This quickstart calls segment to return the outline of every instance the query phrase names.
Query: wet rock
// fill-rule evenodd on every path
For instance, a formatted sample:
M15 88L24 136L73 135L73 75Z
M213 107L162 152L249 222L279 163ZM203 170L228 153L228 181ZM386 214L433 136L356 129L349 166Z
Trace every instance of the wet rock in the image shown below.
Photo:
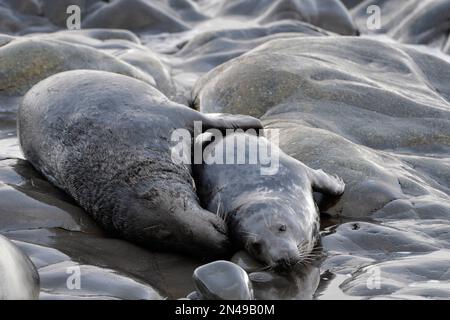
M186 58L195 57L201 58L203 56L207 57L213 55L227 54L231 56L231 51L236 51L242 54L268 41L278 37L287 37L291 34L292 37L329 35L330 33L313 25L299 21L285 20L287 21L278 21L261 26L253 26L245 28L212 30L204 31L196 35L181 48L175 55ZM217 62L216 66L221 64ZM222 60L224 63L226 60Z
M122 275L116 271L106 268L89 265L81 265L68 261L44 267L39 270L43 295L42 299L57 299L61 297L70 297L70 299L76 299L79 297L93 299L106 298L134 300L160 300L164 298L152 287L142 282L127 276ZM79 280L74 278L68 278L72 275L79 276Z
M226 261L216 261L199 267L194 271L193 278L196 288L203 298L209 300L253 300L253 289L246 272L240 267L233 263Z
M49 22L58 27L66 28L66 21L69 16L67 12L67 8L72 5L75 5L79 7L81 12L81 21L91 12L95 9L102 5L106 5L106 2L101 0L61 0L56 2L51 0L41 0L40 8L42 16L49 20ZM29 1L31 0L24 0Z
M89 29L85 30L68 30L32 37L41 40L43 39L51 41L57 40L62 41L68 44L80 44L97 50L99 54L105 54L115 56L117 60L130 66L135 67L134 71L140 72L160 91L170 98L174 95L174 87L171 77L171 71L168 65L162 61L160 56L141 44L140 40L135 34L130 31L117 29Z
M168 66L163 63L156 54L147 49L143 49L143 47L131 48L125 51L123 49L117 57L149 75L151 75L155 81L155 87L169 98L175 98L175 89L171 77L171 71Z
M369 265L375 262L376 260L371 258L358 256L353 254L347 254L342 252L334 253L332 251L327 253L328 256L325 260L321 265L321 269L326 271L332 270L332 273L337 274L341 274L346 275L350 274L355 270ZM330 280L328 277L326 281Z
M254 272L248 275L254 288L255 298L259 300L311 300L319 284L320 278L320 272L318 266L313 264L309 265L296 267L292 270L286 273L278 273L271 271L266 271Z
M66 261L71 261L80 265L95 266L110 269L124 277L132 279L132 283L136 281L150 286L162 296L174 299L185 296L195 288L187 279L191 278L194 270L201 264L199 260L186 256L169 253L150 251L120 239L111 238L104 235L97 235L80 232L68 231L56 228L57 229L44 229L20 230L5 232L3 233L20 244L38 266L51 266ZM98 287L99 291L95 290L95 281L90 288L92 295L101 295L100 290L107 290L104 284ZM61 278L57 279L61 279L59 291L65 289ZM53 277L51 269L47 269L49 277ZM52 288L49 284L47 290L49 295ZM67 291L65 294L70 295Z
M155 32L181 32L190 28L177 13L174 9L166 1L117 0L109 3L104 3L87 15L82 24L83 28L114 28ZM180 3L184 1L177 1ZM183 2L188 3L188 1Z
M448 20L450 16L450 1L446 0L419 0L397 1L396 2L380 0L366 0L352 10L352 14L357 24L364 33L385 33L394 39L404 43L413 44L423 44L440 49L447 53L450 53L449 38L448 36L450 28L448 24ZM367 13L367 8L372 5L376 5L380 10L381 17L380 21L381 25L381 29L371 28L367 28L367 20L369 16Z
M28 256L38 270L39 269L51 265L59 263L70 260L70 257L56 249L47 247L25 242L19 241L14 241L15 244Z
M122 40L136 44L140 44L140 40L138 36L132 32L128 30L118 29L103 29L99 28L97 29L75 30L64 30L48 34L40 34L38 37L51 38L68 42L76 41L79 37L88 38L92 39L99 40L99 42L90 42L92 43L105 45L104 41L117 40ZM80 42L83 44L89 45L90 43L85 40Z
M41 5L38 0L27 0L23 1L7 0L3 0L2 5L6 6L22 14L31 15L37 15L42 14L42 10Z
M205 32L194 38L181 50L177 53L177 57L183 58L180 62L174 66L186 72L191 72L204 73L225 62L239 56L252 49L262 44L274 39L278 39L298 37L313 35L327 35L325 31L304 23L287 21L288 22L274 23L267 27L249 28L234 30L226 30Z
M51 75L64 71L82 69L101 70L118 73L132 77L153 85L155 84L154 79L150 76L128 64L108 54L103 53L88 47L51 40L25 39L18 39L10 42L6 45L0 46L0 65L3 75L0 79L0 90L3 95L11 96L16 95L22 95L35 84ZM16 61L21 61L20 65Z
M177 50L171 63L174 79L182 89L179 91L185 91L184 95L190 99L190 92L196 81L204 72L207 72L223 63L241 55L254 48L273 39L280 39L314 35L319 36L329 35L330 33L320 28L307 23L295 20L282 20L260 26L253 25L230 29L226 28L221 29L205 30L199 28L198 33L183 44L180 50Z
M100 234L102 232L85 212L72 202L70 198L52 185L43 177L34 170L28 162L20 159L7 159L0 162L0 232L4 232L23 229L44 228L62 228L67 230L88 232Z
M9 0L5 0L0 7L0 32L11 33L17 33L25 31L23 30L36 31L44 31L48 32L57 29L50 24L48 20L42 16L42 12L40 4L35 0L27 0L21 1Z
M0 236L0 300L26 300L37 299L39 292L39 276L35 267L28 257L15 245L9 240L1 235Z
M417 219L390 219L383 223L390 227L395 228L398 230L402 230L410 234L410 235L428 238L430 243L434 242L434 246L442 248L450 249L450 219L447 218L443 219L428 219L424 216Z
M436 241L418 233L414 233L409 230L408 231L386 226L363 222L352 222L343 224L336 228L333 234L326 236L322 238L322 245L330 252L338 252L352 255L370 257L386 258L390 255L394 255L403 252L415 252L417 253L430 252L440 249Z
M14 241L22 250L27 253L39 271L41 288L40 299L46 300L75 299L121 299L144 300L158 300L163 298L156 290L139 278L110 269L104 267L82 264L72 261L69 256L56 249L34 244L18 241Z
M408 199L411 203L412 212L419 215L416 203L425 198L440 206L439 215L448 214L448 180L438 178L448 165L446 158L430 154L446 154L450 146L450 105L447 100L450 96L450 91L442 84L449 83L450 64L434 56L409 48L368 39L324 37L300 38L274 40L218 67L201 78L194 88L193 95L200 110L206 112L227 112L253 115L262 119L266 129L280 129L280 146L283 151L313 168L338 173L346 183L346 192L340 200L325 211L335 215L362 217L378 212L378 217L389 214L386 205L397 200ZM410 164L419 160L410 158L406 164L404 153L423 157L423 161L434 164L419 172Z
M314 3L307 0L235 0L231 1L224 1L221 9L219 15L241 15L257 17L260 22L263 23L288 19L304 21L328 30L345 35L353 35L356 31L349 13L340 1L330 0L326 0Z
M434 56L400 46L367 39L326 37L310 37L304 38L276 40L265 44L211 71L198 82L194 91L194 96L198 96L201 110L208 112L215 110L242 111L255 116L272 115L290 112L301 111L305 112L305 122L319 124L308 114L318 112L323 108L332 109L331 119L338 114L342 119L351 105L354 118L362 118L366 112L379 112L383 120L408 115L406 120L412 123L416 117L431 117L439 125L437 118L442 115L446 120L448 104L444 99L450 97L450 91L443 85L443 81L450 81L446 71L449 67L448 63ZM365 129L359 126L360 132L346 136L356 135L372 147L386 147L377 142L376 132L369 132L365 130L374 130L381 121L375 121ZM340 129L356 130L356 126L346 122ZM322 127L327 124L331 126L330 119L322 119ZM385 93L376 102L375 97L380 91ZM391 86L403 95L398 95L386 86ZM382 72L387 70L392 74L389 78ZM424 120L415 126L424 125L430 120ZM430 88L423 73L430 78ZM298 102L307 104L299 110ZM233 85L231 79L242 86ZM370 104L364 104L368 99L372 100ZM398 56L399 50L405 54ZM282 105L290 101L290 105Z
M341 0L342 3L349 9L351 9L358 5L365 0Z
M440 298L448 297L450 293L450 276L448 268L450 261L450 253L446 250L440 250L432 253L421 255L416 255L379 263L362 268L342 284L343 291L350 295L363 296L383 295L392 297L413 299L417 297Z
M435 299L448 295L448 281L441 276L430 275L434 272L439 274L449 257L450 240L448 235L449 225L448 220L430 219L401 219L395 220L385 220L382 225L364 222L353 222L344 224L332 230L327 230L327 234L322 239L323 248L329 254L321 266L326 272L327 281L322 281L317 294L318 298L323 299L334 297L339 297L344 299L370 297L378 297L384 299L414 299L426 297Z
M449 284L444 266L449 264L450 235L449 86L450 48L448 18L450 0L341 0L351 11L352 19L338 0L218 0L214 1L162 0L105 1L97 0L2 0L0 7L0 33L0 51L0 233L7 234L44 274L45 289L40 294L40 299L144 299L154 297L181 298L195 289L190 279L193 272L202 262L185 256L152 252L106 235L66 195L55 189L22 160L16 136L16 109L24 92L38 81L58 72L75 69L99 69L125 74L149 83L172 100L197 107L207 112L226 111L260 116L267 129L280 129L280 145L283 150L311 167L337 173L344 178L348 189L338 202L316 195L323 213L322 226L338 224L323 231L324 260L321 265L320 283L317 271L281 275L265 270L249 274L257 299L367 299L426 299L449 298ZM64 268L78 266L89 275L82 281L82 295L66 288ZM66 31L67 5L80 5L83 30ZM369 5L381 7L381 29L368 29ZM238 254L233 261L250 270L258 269ZM340 37L336 33L357 35L358 29L377 38ZM213 72L201 79L192 93L195 81L215 67ZM373 280L378 274L382 277L380 289ZM426 46L404 46L390 40Z

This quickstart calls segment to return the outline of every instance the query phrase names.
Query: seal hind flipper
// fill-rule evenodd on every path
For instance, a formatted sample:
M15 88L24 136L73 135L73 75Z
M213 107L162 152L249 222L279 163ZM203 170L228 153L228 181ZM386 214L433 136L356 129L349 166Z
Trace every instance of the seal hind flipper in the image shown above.
M310 169L309 173L311 180L312 187L314 191L334 196L339 196L343 194L345 189L345 184L343 180L339 176L335 175L331 175L326 173L321 169L317 170Z

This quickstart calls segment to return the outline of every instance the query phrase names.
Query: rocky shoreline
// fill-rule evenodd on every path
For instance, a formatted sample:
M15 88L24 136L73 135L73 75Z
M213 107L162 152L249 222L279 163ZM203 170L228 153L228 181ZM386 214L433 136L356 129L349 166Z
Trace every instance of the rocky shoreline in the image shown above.
M73 200L50 184L22 157L16 134L16 112L23 95L38 82L60 72L83 69L105 71L135 78L156 89L168 99L206 113L221 112L254 116L261 120L265 129L280 129L280 149L310 167L340 174L347 186L344 196L332 204L316 195L322 214L322 259L313 265L288 275L260 271L250 275L257 299L380 299L450 298L450 290L450 74L450 50L447 21L450 14L450 1L439 0L390 2L379 0L356 1L244 0L225 1L157 0L72 1L30 0L25 1L1 0L0 8L0 233L12 240L28 254L38 269L41 279L41 299L130 299L183 298L195 289L191 274L205 261L177 254L150 251L124 241L107 236ZM67 290L66 267L81 265L82 272L89 275L82 291ZM76 3L82 8L81 30L66 31L67 5ZM381 8L381 29L367 29L367 8L372 5ZM368 285L378 275L381 282Z

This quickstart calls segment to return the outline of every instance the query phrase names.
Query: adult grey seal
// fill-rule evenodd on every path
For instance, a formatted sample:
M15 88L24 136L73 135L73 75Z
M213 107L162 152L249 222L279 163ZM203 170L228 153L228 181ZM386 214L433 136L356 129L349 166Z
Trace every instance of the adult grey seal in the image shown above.
M204 207L210 211L217 212L227 223L231 240L240 249L244 249L267 267L286 269L301 262L307 262L313 257L311 253L318 238L319 224L319 211L313 199L313 190L335 196L343 195L345 184L339 177L330 175L320 170L314 170L282 152L274 143L270 143L265 137L244 133L235 132L212 142L205 147L203 154L204 164L195 166L195 175L200 198ZM277 163L277 170L269 174L262 174L262 154L258 155L257 161L251 162L252 146L258 146L258 150L266 150ZM235 164L218 164L217 155L223 155L223 163L228 159L236 159ZM238 153L244 151L245 161L237 165ZM198 143L203 143L199 137Z
M35 267L28 257L15 245L9 240L7 238L0 235L0 300L28 300L37 299L39 296L39 276Z
M172 102L157 90L145 83L130 77L99 71L80 70L60 73L41 81L25 95L18 114L18 128L20 143L24 154L34 167L55 185L65 191L101 225L110 232L143 245L158 249L170 249L202 256L219 255L227 251L228 241L226 226L221 218L201 208L196 194L191 165L171 161L171 150L175 143L170 140L172 132L181 127L193 131L194 121L201 121L204 129L212 128L261 127L259 120L246 116L225 115L217 117L202 114L187 107Z

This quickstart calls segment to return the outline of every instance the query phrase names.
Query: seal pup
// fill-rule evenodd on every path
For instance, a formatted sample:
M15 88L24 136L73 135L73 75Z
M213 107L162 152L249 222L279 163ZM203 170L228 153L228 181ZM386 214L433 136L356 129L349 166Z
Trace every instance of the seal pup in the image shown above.
M100 71L79 70L60 73L39 82L25 96L18 111L18 131L21 148L27 160L53 184L66 192L106 230L131 241L156 249L167 249L204 256L219 255L227 253L229 243L225 224L221 218L205 210L199 205L192 176L192 165L173 162L171 150L175 143L171 139L172 131L183 128L193 131L194 121L202 122L204 128L238 128L261 127L259 120L248 116L225 115L219 116L206 115L171 101L160 92L144 82L126 76Z
M204 140L211 140L211 135L206 133L197 137L196 144L202 144L204 164L193 166L200 199L203 207L210 211L215 212L227 222L231 240L237 248L246 250L251 256L260 261L268 268L285 269L303 262L309 262L314 255L312 251L318 239L319 225L319 211L313 199L313 190L334 196L343 195L345 184L341 178L308 167L299 161L287 155L264 137L246 133L234 132L207 144ZM263 164L261 150L267 150L277 163L277 170L271 174L263 174L262 168ZM244 149L245 162L238 164L226 164L226 158L236 160ZM252 155L252 146L258 146L258 159L253 164L249 160ZM223 157L221 165L216 159Z
M4 236L0 235L0 300L31 300L38 299L40 289L38 272L33 264L27 256L14 244Z

